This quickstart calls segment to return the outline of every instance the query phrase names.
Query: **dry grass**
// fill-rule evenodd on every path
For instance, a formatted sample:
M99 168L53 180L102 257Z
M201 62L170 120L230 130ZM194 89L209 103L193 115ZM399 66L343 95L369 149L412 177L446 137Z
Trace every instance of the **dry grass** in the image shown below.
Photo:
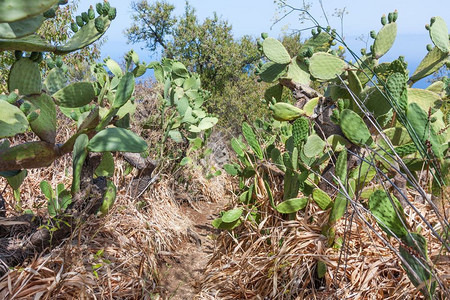
M336 237L343 238L343 245L340 249L327 247L327 238L321 234L321 226L327 223L329 214L321 210L314 204L308 206L305 212L297 214L296 219L291 221L285 220L271 209L267 199L260 198L260 209L263 221L259 225L249 222L238 228L231 234L224 231L217 240L216 250L206 271L202 287L201 299L421 299L421 294L411 283L403 270L395 253L388 248L370 227L377 227L371 215L358 205L348 211L347 218L340 220L336 225ZM423 229L422 233L429 242L429 252L431 257L444 254L437 239L431 234L430 230ZM450 284L450 265L445 261L433 264L435 269L444 286ZM420 227L426 228L422 221L410 207L404 210L409 223L416 229ZM416 201L415 205L431 224L439 223L429 207ZM323 279L318 278L316 268L319 259L327 264L327 272ZM398 245L392 238L389 242L397 249ZM446 207L450 213L450 206Z

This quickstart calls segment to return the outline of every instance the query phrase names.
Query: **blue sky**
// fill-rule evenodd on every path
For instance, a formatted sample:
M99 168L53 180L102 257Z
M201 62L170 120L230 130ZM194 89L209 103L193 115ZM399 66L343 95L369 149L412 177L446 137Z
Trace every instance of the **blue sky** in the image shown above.
M345 8L348 13L344 18L344 34L346 42L355 52L359 53L359 49L365 47L364 43L357 38L363 35L367 38L368 34L372 29L378 31L381 27L380 18L382 14L386 14L397 9L399 13L398 22L398 35L394 46L382 60L389 60L396 59L400 55L404 55L409 64L409 68L412 73L427 52L425 46L431 42L424 25L429 23L431 16L440 16L450 25L450 3L446 0L414 0L402 1L388 0L367 1L343 0L323 0L322 3L331 26L340 32L340 20L332 15L336 8L341 9ZM261 32L268 32L270 36L278 37L286 27L293 29L303 29L309 27L308 23L301 24L296 15L292 15L270 29L276 17L276 5L273 0L189 0L190 4L196 9L201 21L215 12L232 25L235 36L239 37L247 34L255 36L259 36ZM140 49L143 45L126 44L127 40L123 32L131 24L131 1L109 0L112 6L116 7L118 11L118 16L107 33L108 41L102 48L102 53L120 61L124 53L131 49L136 50L144 61L148 62L159 59L159 52L153 53ZM318 0L309 1L312 5L310 12L321 24L326 25L326 21ZM175 15L181 15L184 10L185 0L166 0L176 6ZM90 4L94 4L99 1L87 0L81 0L79 6L80 10L86 10ZM300 6L303 1L297 0L287 2L294 6ZM306 38L310 33L306 31L304 37Z

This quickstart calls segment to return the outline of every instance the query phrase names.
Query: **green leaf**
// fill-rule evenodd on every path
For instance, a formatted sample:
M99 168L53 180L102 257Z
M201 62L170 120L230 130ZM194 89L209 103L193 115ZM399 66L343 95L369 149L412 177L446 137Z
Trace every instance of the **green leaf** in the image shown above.
M175 130L170 130L168 134L170 138L176 142L176 143L180 143L183 142L183 138L180 132L181 131Z
M280 213L287 214L294 213L301 209L302 209L306 206L308 202L308 198L307 197L303 197L301 198L295 198L287 200L282 202L276 206L276 210Z
M135 85L135 81L133 73L127 72L121 79L117 88L116 94L113 106L115 108L119 108L123 106L131 97L134 91Z
M222 217L222 221L226 223L230 223L234 222L240 218L243 212L243 208L241 207L240 207L228 211L224 213Z
M49 201L53 200L54 196L54 194L53 190L51 186L47 181L44 180L40 182L40 187L41 191Z
M252 129L248 123L244 122L242 125L242 131L245 138L247 142L255 154L258 158L263 159L263 153L261 148L258 142L255 134Z
M244 151L245 147L240 140L236 138L232 138L231 142L231 146L238 156L243 157L244 155Z
M223 168L224 168L224 169L229 175L234 176L238 175L238 171L239 172L235 165L231 164L225 164Z
M324 210L328 209L332 204L333 203L331 199L327 193L322 190L318 188L315 188L313 191L313 198L320 208Z
M137 153L144 152L148 147L146 142L140 137L136 134L129 130L121 128L108 128L101 131L94 136L89 142L88 147L89 151L96 152L114 151L127 152L132 152Z
M212 226L218 229L227 230L231 230L239 226L242 222L239 218L235 221L230 223L227 223L223 222L222 218L219 218L212 221Z
M192 159L189 157L185 157L181 160L180 165L183 166L184 166L190 163L191 161L192 163Z
M72 155L73 159L73 176L71 192L74 194L79 192L80 188L81 178L81 172L85 159L87 155L87 146L89 142L88 136L86 134L82 134L78 136L75 142Z
M123 75L122 70L119 65L118 63L111 59L108 59L106 62L106 64L110 71L117 77L121 77Z

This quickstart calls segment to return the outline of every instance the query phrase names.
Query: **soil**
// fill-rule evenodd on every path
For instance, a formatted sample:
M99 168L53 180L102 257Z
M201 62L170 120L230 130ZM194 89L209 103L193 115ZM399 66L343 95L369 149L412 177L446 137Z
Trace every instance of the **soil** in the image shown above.
M177 299L193 299L199 293L201 278L206 267L214 251L214 237L221 232L211 225L211 221L218 217L220 210L226 205L226 198L215 203L197 202L195 209L189 203L183 204L182 212L189 217L193 225L187 229L187 240L183 243L178 244L172 252L160 252L159 255L160 266L159 271L160 281L160 285L158 289L163 299L179 300Z

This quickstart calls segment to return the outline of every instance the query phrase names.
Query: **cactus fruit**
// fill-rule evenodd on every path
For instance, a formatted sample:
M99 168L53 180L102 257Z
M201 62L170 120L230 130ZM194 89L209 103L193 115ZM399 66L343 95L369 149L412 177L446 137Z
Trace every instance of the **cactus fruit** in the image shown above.
M85 23L89 22L90 19L87 12L82 12L81 17L83 22Z
M103 13L103 4L101 3L97 3L96 6L96 10L99 15L102 15Z
M432 41L435 45L438 48L443 52L448 54L450 51L450 43L448 33L448 29L446 24L444 20L440 17L433 17L431 22L430 20L430 29L429 31L430 37Z
M281 42L276 39L269 37L263 41L263 51L265 56L270 60L275 63L280 64L286 64L290 63L291 59L290 55L282 44Z
M353 111L348 109L344 109L340 115L340 126L345 136L353 143L360 146L367 145L371 145L372 141L371 135L366 125L362 119L358 114Z
M8 80L8 90L11 92L18 88L20 94L25 95L33 94L37 94L41 93L42 87L41 78L41 74L38 63L35 62L30 59L25 57L15 62L11 68Z
M117 12L115 7L110 7L108 14L108 19L111 21L115 19L117 15Z
M92 5L91 5L89 9L88 10L88 18L91 20L95 19L95 12Z
M398 12L396 9L393 13L393 23L394 21L395 23L398 18Z
M376 38L376 34L375 30L372 30L370 33L370 37L374 39Z
M100 33L103 33L105 30L105 25L103 19L100 17L99 17L95 19L95 26L96 30Z
M427 44L426 47L427 51L429 52L433 50L433 46L431 44Z
M381 23L384 27L387 23L386 15L382 14L384 15L381 17Z
M404 237L409 233L405 227L406 223L403 213L403 209L400 203L396 197L388 195L386 191L382 190L377 190L370 196L369 201L369 208L372 213L375 217L378 224L389 236L393 234L400 238Z
M308 197L303 197L301 198L295 198L286 200L278 204L275 209L280 213L284 214L288 214L295 213L300 210L307 206L308 201Z
M32 107L30 102L26 101L25 101L19 106L21 107L19 107L22 112L26 115L30 113Z
M103 7L103 16L107 16L111 7L109 2L106 0L104 0Z
M301 109L294 106L288 103L280 102L278 102L273 105L270 105L270 110L272 110L274 119L280 121L291 121L296 119L305 114L305 112Z
M27 115L27 121L30 123L34 122L39 116L39 114L35 111L33 111Z
M80 27L84 26L84 23L82 18L79 14L79 16L76 16L75 20L78 26Z
M388 14L388 21L389 23L393 22L393 13L391 12L389 13Z
M327 53L318 52L313 55L310 60L309 70L312 76L320 80L330 80L335 78L339 75L343 73L343 72L347 66L346 62L338 57Z
M261 32L261 37L264 41L267 37L268 39L268 33L264 32L262 34Z

